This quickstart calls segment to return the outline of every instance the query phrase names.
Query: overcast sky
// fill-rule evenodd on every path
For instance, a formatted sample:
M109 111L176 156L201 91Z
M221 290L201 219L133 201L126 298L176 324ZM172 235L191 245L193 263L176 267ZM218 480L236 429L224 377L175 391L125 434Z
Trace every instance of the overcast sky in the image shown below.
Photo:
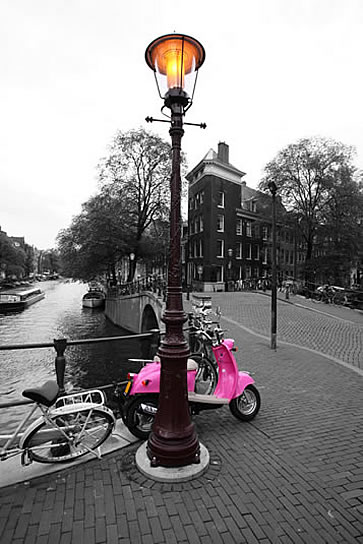
M230 145L230 162L248 174L245 179L250 186L256 187L265 165L279 150L303 137L320 136L332 138L357 148L356 166L363 169L363 121L362 112L363 90L363 0L119 0L0 0L0 227L11 236L24 236L27 243L42 249L53 247L58 230L69 226L73 216L81 212L81 205L97 190L96 167L118 129L125 130L142 127L156 132L169 141L168 124L145 124L145 116L159 117L162 104L158 96L153 75L144 60L145 47L156 37L174 31L191 35L205 46L206 60L200 71L193 105L187 115L186 122L207 122L207 130L187 126L182 143L190 168L194 167L210 148L216 149L220 140Z

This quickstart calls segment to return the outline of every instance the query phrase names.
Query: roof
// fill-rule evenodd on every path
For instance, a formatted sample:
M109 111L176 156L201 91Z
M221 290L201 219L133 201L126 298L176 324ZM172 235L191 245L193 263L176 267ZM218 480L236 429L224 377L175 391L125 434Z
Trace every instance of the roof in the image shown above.
M214 164L224 169L229 172L242 178L246 173L240 170L234 166L230 163L226 163L219 159L218 155L211 147L204 157L191 171L187 173L186 178L191 182L195 174L203 165L208 164Z

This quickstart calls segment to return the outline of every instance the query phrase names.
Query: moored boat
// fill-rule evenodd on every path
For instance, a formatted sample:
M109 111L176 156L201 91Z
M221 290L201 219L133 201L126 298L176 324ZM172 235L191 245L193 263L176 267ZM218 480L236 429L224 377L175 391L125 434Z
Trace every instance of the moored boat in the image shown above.
M0 311L18 310L22 310L45 297L45 293L41 289L37 288L15 288L0 292Z
M89 291L83 296L82 301L82 306L90 308L100 308L104 306L105 302L105 294L100 286L90 285L89 287Z

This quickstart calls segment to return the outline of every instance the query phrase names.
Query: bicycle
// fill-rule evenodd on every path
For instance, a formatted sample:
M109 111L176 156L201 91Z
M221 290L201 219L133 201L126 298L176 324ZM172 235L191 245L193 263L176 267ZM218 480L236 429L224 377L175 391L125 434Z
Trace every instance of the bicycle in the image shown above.
M112 411L106 407L104 394L99 390L92 390L59 397L59 387L55 381L49 381L39 387L23 390L22 395L36 403L25 416L11 436L3 435L0 439L7 440L0 450L0 460L3 461L17 455L21 455L21 464L26 466L35 461L42 463L59 463L68 462L89 453L101 458L99 447L111 434L117 422ZM21 432L38 409L42 415L27 427L23 434ZM18 445L13 444L20 437Z
M218 367L212 349L212 343L215 336L215 331L219 330L219 325L221 313L218 307L216 311L217 321L213 321L207 318L212 311L210 306L204 307L198 307L194 308L194 312L189 314L189 340L191 353L190 358L196 361L199 367L196 378L196 393L211 394L214 390L218 381ZM213 323L217 325L217 329L212 328Z

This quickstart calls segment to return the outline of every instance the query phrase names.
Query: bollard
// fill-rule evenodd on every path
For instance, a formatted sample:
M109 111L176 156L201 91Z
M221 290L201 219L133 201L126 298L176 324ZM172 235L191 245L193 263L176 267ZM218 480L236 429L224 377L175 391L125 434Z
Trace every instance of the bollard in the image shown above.
M57 354L55 360L55 367L57 379L57 383L62 393L65 391L64 384L65 365L66 361L64 355L65 350L67 346L67 339L53 339L54 347Z
M288 300L289 300L289 287L287 284L285 292L285 299Z

